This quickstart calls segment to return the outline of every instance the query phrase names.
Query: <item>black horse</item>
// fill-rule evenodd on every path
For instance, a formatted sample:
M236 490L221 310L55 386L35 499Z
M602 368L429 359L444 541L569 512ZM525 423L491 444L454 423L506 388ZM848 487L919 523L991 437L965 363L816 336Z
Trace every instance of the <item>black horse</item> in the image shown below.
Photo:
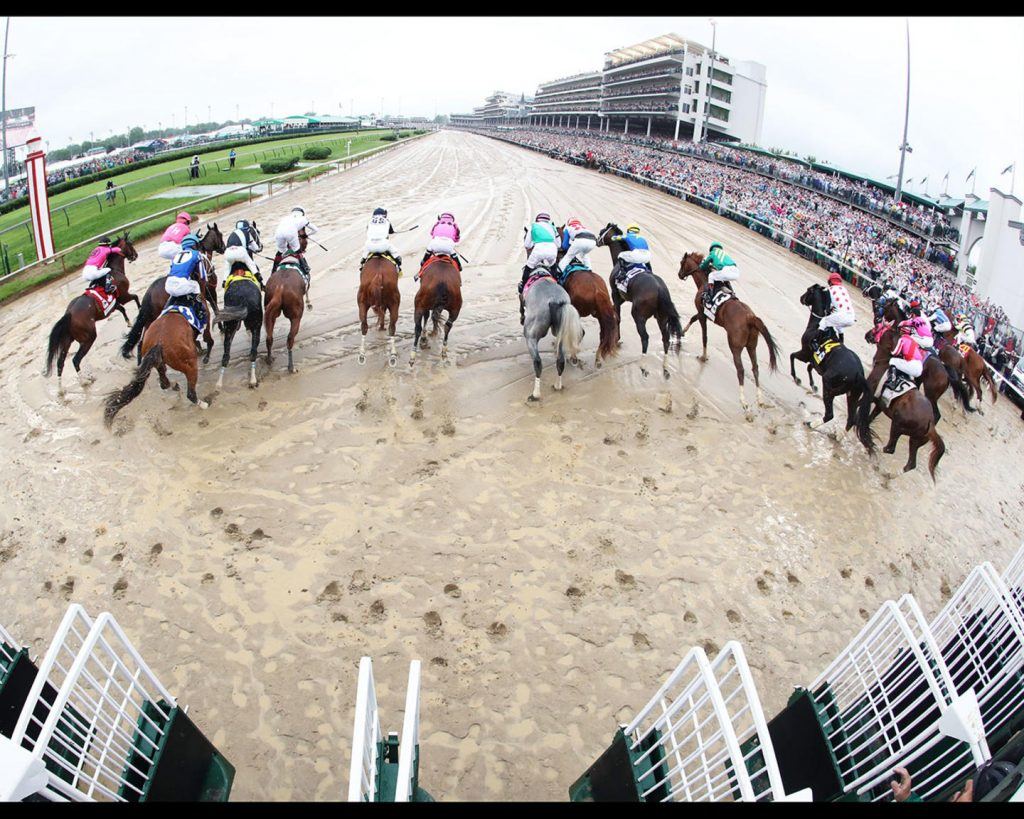
M234 336L243 322L251 337L249 383L249 388L255 388L258 384L256 373L256 363L263 317L262 295L259 285L252 276L246 276L248 269L244 263L235 261L225 282L226 286L223 298L223 307L220 312L220 324L223 334L223 353L220 373L217 385L218 389L223 386L225 372L229 362L231 344ZM242 277L232 281L230 277L237 273Z
M797 384L802 384L795 371L795 360L806 362L811 389L816 390L813 377L814 369L822 376L822 393L825 409L822 425L834 418L833 405L835 397L846 394L847 398L847 417L846 430L856 426L858 438L869 454L875 451L874 440L867 414L874 398L866 380L862 363L856 353L837 341L830 342L831 346L820 361L816 361L812 345L818 335L820 322L828 313L831 306L830 292L820 284L810 285L799 301L810 308L809 320L801 341L801 350L791 354L791 374ZM864 411L857 411L860 404Z

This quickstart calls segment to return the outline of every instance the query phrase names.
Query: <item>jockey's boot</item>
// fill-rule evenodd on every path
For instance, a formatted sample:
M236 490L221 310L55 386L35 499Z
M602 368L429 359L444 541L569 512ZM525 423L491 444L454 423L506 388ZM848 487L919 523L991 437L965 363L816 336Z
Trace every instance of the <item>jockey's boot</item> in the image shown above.
M282 258L282 254L279 250L275 255L273 262L272 269L271 273L274 273L278 267Z
M402 267L402 257L398 255L394 255L393 257L395 260L398 271L399 278L401 278L403 274Z
M521 325L525 325L525 302L522 296L522 291L520 288L520 296L519 300L520 304L520 321Z
M308 263L305 258L304 254L299 253L298 258L300 270L304 273L307 278L310 276L311 271Z
M114 281L112 274L107 274L103 282L103 289L108 295L112 295L116 293L117 287Z
M429 251L425 251L425 252L421 261L421 268L424 266L433 254Z

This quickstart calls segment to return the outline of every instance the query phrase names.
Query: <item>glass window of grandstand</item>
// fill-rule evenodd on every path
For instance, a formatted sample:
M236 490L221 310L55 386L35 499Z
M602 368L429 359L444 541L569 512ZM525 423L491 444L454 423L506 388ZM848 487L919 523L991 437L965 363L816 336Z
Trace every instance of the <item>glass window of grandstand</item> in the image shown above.
M713 69L713 74L714 80L726 84L731 85L732 76L725 72L721 71L717 69Z
M719 106L712 105L710 111L711 116L726 122L729 120L729 111Z
M731 92L712 86L711 93L712 98L718 100L729 103L731 102Z

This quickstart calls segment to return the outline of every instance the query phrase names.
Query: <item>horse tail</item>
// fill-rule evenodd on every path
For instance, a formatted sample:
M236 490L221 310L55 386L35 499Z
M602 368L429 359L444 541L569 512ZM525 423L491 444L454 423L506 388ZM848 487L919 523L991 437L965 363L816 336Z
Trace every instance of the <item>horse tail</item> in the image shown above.
M857 410L856 425L858 438L870 456L875 453L875 435L870 426L870 417L873 401L873 394L863 373L861 371L852 389L861 391Z
M769 363L771 372L777 372L777 358L779 354L779 349L778 345L771 335L764 323L759 317L755 316L753 318L754 325L763 336L769 349Z
M47 378L51 375L53 362L62 343L69 336L70 332L71 314L67 311L54 325L50 333L46 359L46 364L44 374Z
M931 422L927 436L932 445L932 450L929 459L929 472L935 482L935 469L938 463L945 451L945 445L942 437L938 434L935 423Z
M135 375L127 385L120 389L111 392L105 400L104 419L106 426L110 428L118 412L139 395L143 389L153 368L163 365L164 361L162 344L156 343L146 354L137 368Z
M981 359L982 363L982 376L987 382L990 388L992 395L993 403L996 403L998 396L998 392L988 366L984 359Z
M604 293L599 291L597 302L597 317L600 329L600 340L598 350L598 354L603 360L618 355L618 328L615 319L614 308L609 297Z
M227 322L244 320L248 316L249 306L244 305L237 305L225 306L221 308L217 315L217 321L222 324Z
M947 374L950 385L957 399L961 404L965 412L973 413L977 410L970 405L970 389L963 381L955 369L945 362L942 362Z
M579 314L569 301L550 305L551 321L559 347L571 358L576 357L580 350L583 334L583 328Z
M670 335L681 338L683 333L680 317L672 299L666 284L659 279L657 307L660 314L665 320L669 327Z
M146 327L153 319L152 299L149 290L143 296L136 318L129 331L120 349L120 353L124 359L130 359L132 352L139 343Z

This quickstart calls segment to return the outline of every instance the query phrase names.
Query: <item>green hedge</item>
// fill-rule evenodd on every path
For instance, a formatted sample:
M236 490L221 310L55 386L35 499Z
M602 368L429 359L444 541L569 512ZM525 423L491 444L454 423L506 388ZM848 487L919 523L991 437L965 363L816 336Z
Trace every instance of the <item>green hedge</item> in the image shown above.
M380 137L381 141L388 142L395 142L399 137L394 134L388 134Z
M297 165L299 161L299 157L295 156L287 159L275 159L267 160L259 165L263 173L270 174L280 174L294 169Z
M332 149L328 146L310 146L303 151L302 158L305 160L326 160L332 153Z

